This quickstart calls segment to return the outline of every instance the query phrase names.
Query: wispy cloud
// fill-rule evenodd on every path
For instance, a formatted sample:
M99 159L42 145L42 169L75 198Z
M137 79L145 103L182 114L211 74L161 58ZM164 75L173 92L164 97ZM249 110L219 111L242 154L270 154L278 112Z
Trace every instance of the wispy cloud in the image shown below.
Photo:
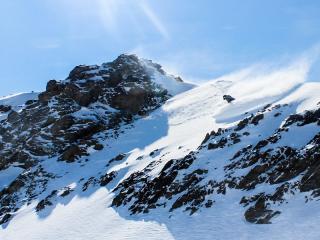
M169 36L169 34L166 28L162 22L159 18L155 13L145 1L142 1L140 4L141 7L144 13L148 18L154 26L159 33L163 36L163 38L167 39L171 38Z
M145 35L145 28L148 25L152 26L154 31L158 33L166 40L170 39L170 35L165 25L159 16L148 2L143 0L134 0L130 1L124 0L93 0L89 1L81 0L71 0L67 1L57 0L63 7L67 14L72 16L73 22L77 22L76 28L79 22L84 22L86 27L90 21L96 25L102 25L107 33L113 37L118 38L126 31L130 30L134 30L135 34L135 37L139 38L142 34Z
M108 31L112 34L116 34L118 32L117 28L119 27L118 24L118 13L120 9L121 8L119 8L122 3L122 1L116 0L96 0L97 6L96 4L96 9L99 17L102 23Z

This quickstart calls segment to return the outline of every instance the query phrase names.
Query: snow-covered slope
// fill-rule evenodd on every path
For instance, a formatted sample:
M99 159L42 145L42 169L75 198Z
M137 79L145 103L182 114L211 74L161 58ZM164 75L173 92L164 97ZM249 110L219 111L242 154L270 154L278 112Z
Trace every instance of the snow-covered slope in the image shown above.
M26 101L31 100L36 100L38 96L38 93L32 92L30 93L23 93L15 94L0 98L0 105L10 105L14 107L24 106L22 105L24 105Z
M38 95L38 93L32 92L30 93L21 93L8 96L0 98L0 105L6 106L10 106L13 110L18 111L19 111L24 107L26 102L29 100L33 100L37 99ZM4 119L7 117L7 113L1 112L0 113L0 120Z
M11 204L1 207L13 207L7 212L8 221L3 222L0 237L5 240L24 239L214 239L318 239L320 235L317 224L320 218L316 210L319 206L317 190L320 186L317 179L312 180L317 174L319 119L320 83L304 83L308 71L306 67L292 66L284 69L272 71L259 76L248 70L220 78L189 90L190 86L168 81L167 74L162 74L163 81L157 76L155 82L168 90L170 95L177 95L169 99L159 107L144 106L148 111L141 116L134 115L132 121L125 122L127 118L107 129L102 128L78 142L85 152L74 158L65 160L58 154L32 156L37 162L24 170L18 181L1 194L2 199L10 200ZM95 118L108 111L99 121L114 116L117 104L110 109L95 100L88 105L77 108L72 113L74 123L57 136L69 144L65 137L74 128L78 131L82 131L80 119L91 119L88 125L95 123ZM226 93L237 99L230 104L222 99ZM41 130L50 132L57 125L53 124ZM46 135L42 133L41 138L37 144L43 144ZM50 109L58 103L49 101ZM293 154L281 153L290 148ZM61 113L56 107L52 114ZM65 90L58 96L63 98ZM269 222L273 224L252 224ZM77 85L84 90L88 87ZM1 172L10 171L10 167ZM94 140L93 144L87 143ZM59 144L54 148L59 149Z

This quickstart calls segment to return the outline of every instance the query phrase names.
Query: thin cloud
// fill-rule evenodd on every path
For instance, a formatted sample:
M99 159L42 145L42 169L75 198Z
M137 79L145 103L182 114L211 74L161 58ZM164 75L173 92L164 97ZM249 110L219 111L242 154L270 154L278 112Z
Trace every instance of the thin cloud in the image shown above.
M110 33L115 34L117 31L117 20L118 16L119 4L122 4L117 0L97 0L97 10L102 23L105 27Z
M78 28L80 21L87 29L90 22L96 26L102 26L106 32L112 36L113 38L120 39L124 31L126 32L129 27L133 32L133 29L137 38L141 35L145 34L144 28L146 23L150 23L153 28L157 32L166 40L170 39L170 35L166 27L159 17L147 2L142 0L135 0L131 1L121 0L94 0L90 1L80 0L68 0L70 1L57 0L59 4L65 12L67 16L70 16L69 23L73 28Z
M140 5L144 13L148 18L157 30L163 37L163 38L168 40L170 37L168 32L166 28L162 22L150 7L144 2L143 1Z

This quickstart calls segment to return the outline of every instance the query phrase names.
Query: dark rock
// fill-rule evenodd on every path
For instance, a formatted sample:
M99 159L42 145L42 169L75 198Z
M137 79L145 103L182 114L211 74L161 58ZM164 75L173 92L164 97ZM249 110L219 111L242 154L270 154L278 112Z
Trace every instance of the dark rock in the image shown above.
M73 190L68 187L61 193L61 195L59 196L64 197L65 197L69 195Z
M117 176L117 172L113 171L111 172L106 174L100 178L100 186L105 186L109 183Z
M208 146L208 150L214 150L212 149L222 148L227 144L228 140L226 138L222 138L216 143L209 143Z
M0 221L0 225L1 225L8 222L11 218L13 216L10 214L5 214L4 216Z
M12 194L16 192L22 188L22 187L26 185L25 184L22 179L19 179L19 177L11 183L8 187L2 190L3 193L8 194Z
M111 162L115 161L119 161L123 160L126 156L126 154L120 154L118 155L109 161Z
M205 205L206 208L208 208L212 207L213 203L213 201L212 200L208 200Z
M26 106L33 105L31 104L37 103L37 100L27 100L25 103Z
M39 212L46 208L46 206L51 206L53 205L52 202L50 202L47 198L42 200L37 204L37 205L35 209L36 209L37 212Z
M225 100L229 103L230 103L236 99L229 95L223 95L223 100Z
M266 144L267 146L269 142L266 140L261 140L261 142L260 140L254 148L255 149L260 149L266 146Z
M246 118L242 120L238 123L236 129L235 127L235 131L239 131L245 128L249 123L249 119L247 118Z
M292 114L294 115L290 115L286 120L283 126L283 127L287 127L297 122L302 121L304 120L302 119L304 119L302 115L298 114Z
M84 79L88 79L94 76L95 76L95 74L89 71L98 70L99 67L96 65L90 66L82 65L78 65L80 66L76 66L70 73L68 77L71 81L74 81Z
M52 191L50 195L49 195L44 199L43 199L37 204L36 208L35 208L37 212L39 212L46 208L47 206L51 206L54 204L51 201L53 197L55 197L57 194L57 190L53 190L55 191Z
M13 123L19 121L20 121L20 117L18 113L14 111L11 111L8 115L7 120L9 123Z
M260 121L264 118L264 114L258 114L252 118L251 121L252 124L257 125L259 124L259 120Z
M50 80L47 84L46 88L46 92L50 92L53 95L59 94L63 89L64 87L63 85L59 83L55 80Z
M254 206L249 208L245 213L245 217L247 221L251 223L262 224L269 224L271 223L270 220L281 213L280 211L274 211L266 208L268 207L266 206L264 196L261 196Z
M79 100L81 97L81 92L80 94L81 89L77 85L72 83L68 83L65 87L64 91L63 92L64 95L68 98L79 101Z
M94 149L98 151L102 150L104 147L102 144L98 143L97 142L94 146Z
M57 135L61 134L61 131L64 131L70 128L75 122L74 117L70 116L71 115L67 115L65 116L64 116L60 119L55 122L54 123L51 128L51 132L53 135Z
M120 94L114 97L112 103L112 104L115 108L123 110L132 113L136 113L141 110L144 106L144 105L148 100L148 92L144 89L138 87L134 87L136 88L133 88L127 93Z
M210 138L212 136L208 133L207 133L204 139L201 144L205 144Z
M80 148L80 147L76 145L72 145L68 147L67 148L60 157L60 160L68 162L73 162L80 157L83 156L87 155L87 152Z
M5 113L11 110L11 106L7 105L0 105L0 113Z
M270 167L266 164L262 165L257 165L249 171L249 173L242 178L238 185L238 188L243 189L248 189L246 190L252 189L259 183L260 183L265 179L258 177L262 174L266 172L266 170Z

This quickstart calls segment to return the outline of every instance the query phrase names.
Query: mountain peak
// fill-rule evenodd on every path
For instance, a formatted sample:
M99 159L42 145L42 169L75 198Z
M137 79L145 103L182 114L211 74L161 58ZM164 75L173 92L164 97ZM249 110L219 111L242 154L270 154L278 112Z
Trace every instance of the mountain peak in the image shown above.
M148 82L158 85L158 87L164 88L172 96L195 87L194 84L184 83L181 78L170 75L165 72L160 64L155 63L150 60L140 58L136 55L130 54L120 54L114 61L97 65L80 65L74 68L70 73L66 81L74 82L95 81L104 81L113 87L124 85L122 86L128 85L130 86Z

